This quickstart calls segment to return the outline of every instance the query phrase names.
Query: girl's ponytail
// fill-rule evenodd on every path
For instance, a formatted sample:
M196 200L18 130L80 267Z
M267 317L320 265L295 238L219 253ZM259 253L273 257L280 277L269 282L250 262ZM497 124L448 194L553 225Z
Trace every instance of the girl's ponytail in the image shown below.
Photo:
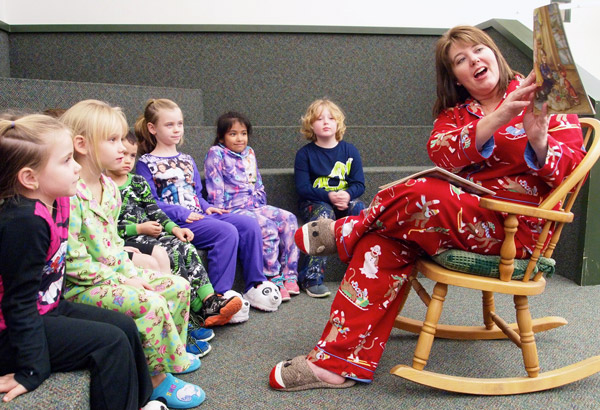
M134 130L137 138L139 142L138 147L138 155L142 155L151 152L156 146L156 140L155 136L150 133L148 129L148 121L145 114L151 111L150 106L154 104L155 99L152 99L147 102L142 115L140 115L135 123Z

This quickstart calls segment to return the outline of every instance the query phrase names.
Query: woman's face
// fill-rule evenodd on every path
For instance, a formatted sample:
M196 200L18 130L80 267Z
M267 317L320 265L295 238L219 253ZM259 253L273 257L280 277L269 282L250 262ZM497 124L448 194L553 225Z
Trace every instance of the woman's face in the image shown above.
M481 44L468 44L461 42L456 42L451 45L448 52L448 56L452 64L453 73L459 83L464 86L472 97L479 100L495 96L499 80L499 66L495 55L489 47Z

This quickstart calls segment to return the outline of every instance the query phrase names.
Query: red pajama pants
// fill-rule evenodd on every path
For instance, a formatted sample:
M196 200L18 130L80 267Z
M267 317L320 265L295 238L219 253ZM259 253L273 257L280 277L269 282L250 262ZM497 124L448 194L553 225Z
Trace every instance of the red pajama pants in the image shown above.
M427 178L418 178L379 192L369 207L358 216L350 216L336 221L335 228L336 241L340 259L349 265L333 301L328 322L318 343L308 356L316 365L341 375L365 382L370 382L377 367L405 294L404 286L409 286L407 279L411 272L415 258L422 252L433 255L450 248L466 250L483 254L499 254L501 241L504 237L502 215L479 207L479 197L464 192L442 180ZM522 246L517 242L518 252L523 252Z

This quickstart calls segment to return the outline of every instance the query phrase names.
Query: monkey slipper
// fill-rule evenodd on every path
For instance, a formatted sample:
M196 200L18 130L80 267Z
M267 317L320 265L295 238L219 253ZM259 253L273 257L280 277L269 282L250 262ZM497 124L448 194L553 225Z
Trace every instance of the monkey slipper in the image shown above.
M331 224L334 220L323 218L307 223L298 229L294 236L295 242L299 249L304 253L315 256L323 256L337 253L335 238L335 235L331 229Z
M280 362L271 370L269 377L269 383L272 389L283 391L297 391L321 388L347 388L353 386L356 382L350 379L346 379L343 384L332 384L322 381L316 377L306 361L306 356L298 356L292 359Z

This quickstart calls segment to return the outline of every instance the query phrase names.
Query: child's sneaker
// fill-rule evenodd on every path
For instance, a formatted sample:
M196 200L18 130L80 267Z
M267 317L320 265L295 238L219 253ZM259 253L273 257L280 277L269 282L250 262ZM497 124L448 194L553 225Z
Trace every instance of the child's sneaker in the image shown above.
M230 319L229 324L233 324L240 323L247 321L249 318L250 305L249 301L242 297L242 295L237 292L232 290L228 290L222 295L226 298L229 298L235 296L239 297L242 301L242 308Z
M195 355L199 358L206 356L210 352L212 348L208 342L200 340L195 339L192 337L188 337L186 347L187 352Z
M165 380L158 386L154 390L150 398L151 401L160 399L164 401L168 408L179 409L184 409L197 407L204 401L206 396L204 391L200 387L190 383L187 383L175 377L171 374L167 372Z
M294 280L289 280L284 282L284 286L290 295L296 295L300 294L300 290L298 285L296 281Z
M214 332L212 329L208 329L203 327L196 327L190 322L188 328L188 335L192 337L196 340L207 342L214 338Z
M308 295L314 298L323 298L329 296L331 293L329 289L325 286L325 285L321 284L320 285L316 285L310 286L305 287L305 291L306 291Z
M281 285L283 286L278 287L279 291L280 291L281 297L282 302L286 302L291 300L291 297L289 293L283 284Z
M336 253L337 251L335 236L331 228L332 219L322 218L315 221L310 222L304 225L297 230L294 235L295 243L301 251L309 255L322 256Z
M213 294L204 301L198 315L203 319L204 325L208 327L222 325L228 323L233 315L237 313L242 307L242 303L241 298L235 296L228 298L226 298L221 295Z
M272 312L277 310L282 301L281 294L278 287L270 281L264 281L251 288L243 295L248 300L251 306L256 309Z

